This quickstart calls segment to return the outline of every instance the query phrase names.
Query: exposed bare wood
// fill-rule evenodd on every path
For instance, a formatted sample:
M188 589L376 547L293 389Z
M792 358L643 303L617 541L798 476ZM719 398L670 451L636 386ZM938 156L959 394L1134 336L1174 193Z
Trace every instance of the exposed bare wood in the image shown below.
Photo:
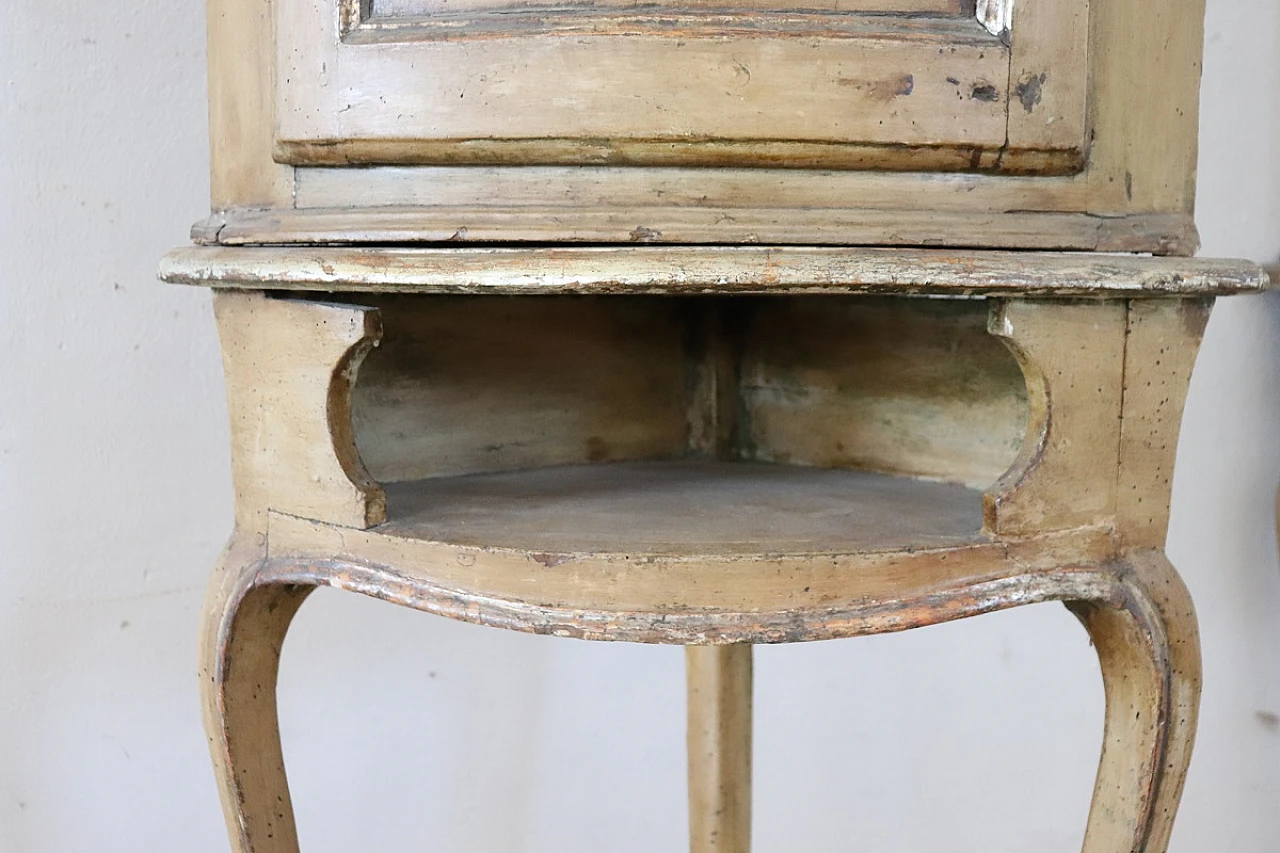
M215 287L432 293L562 294L567 293L885 293L889 294L1119 296L1217 295L1263 289L1269 281L1258 266L1246 261L1193 260L1091 255L837 248L746 247L582 248L491 248L427 249L383 248L279 248L266 253L250 248L195 247L173 251L162 262L161 277L166 281Z
M748 645L692 646L686 648L688 707L687 731L690 853L749 853L751 824L752 734L752 648Z
M754 167L792 170L819 169L918 172L922 170L955 173L997 169L1006 174L1060 175L1077 173L1083 165L1082 143L1065 150L1002 150L997 144L968 139L952 145L928 142L906 144L887 142L852 143L829 139L810 142L762 139L735 140L684 133L677 137L630 138L609 140L545 137L503 140L474 137L428 140L400 138L345 142L332 139L280 142L275 149L276 159L299 166L346 166L388 163L431 166L485 166L503 164L521 167L563 164L598 166ZM1001 118L990 122L994 129L1003 132L1006 122Z

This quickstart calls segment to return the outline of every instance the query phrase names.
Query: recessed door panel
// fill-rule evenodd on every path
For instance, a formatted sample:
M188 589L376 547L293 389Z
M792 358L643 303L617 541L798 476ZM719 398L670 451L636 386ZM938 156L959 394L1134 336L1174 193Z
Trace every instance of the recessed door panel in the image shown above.
M820 0L604 0L562 3L502 0L278 0L277 160L299 164L647 164L961 171L992 170L1053 174L1077 171L1084 163L1086 106L1087 4L1081 0L1024 0L1011 18L986 0Z

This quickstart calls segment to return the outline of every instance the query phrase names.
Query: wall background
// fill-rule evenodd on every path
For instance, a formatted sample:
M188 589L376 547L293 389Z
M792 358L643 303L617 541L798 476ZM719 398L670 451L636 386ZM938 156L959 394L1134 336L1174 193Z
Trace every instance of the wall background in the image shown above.
M31 4L0 27L0 356L6 388L0 407L0 853L220 851L227 848L199 719L194 670L195 633L204 577L232 523L221 370L207 293L156 284L155 263L207 209L202 3L63 1ZM503 634L322 591L303 609L285 651L281 714L305 851L418 851L427 832L445 853L680 850L684 836L682 656L678 649L596 645ZM756 847L759 851L1078 851L1102 726L1100 679L1084 633L1062 607L1046 606L897 636L758 651ZM1199 603L1206 674L1200 738L1172 850L1280 851L1280 577L1272 508L1280 467L1280 294L1222 301L1212 319L1190 394L1180 448L1169 549ZM1269 0L1209 0L1198 219L1208 255L1280 258L1280 6Z

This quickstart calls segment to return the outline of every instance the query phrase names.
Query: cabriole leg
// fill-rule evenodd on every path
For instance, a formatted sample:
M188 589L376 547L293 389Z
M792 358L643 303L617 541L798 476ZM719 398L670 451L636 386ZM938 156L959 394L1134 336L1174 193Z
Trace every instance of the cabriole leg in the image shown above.
M313 586L253 584L262 556L232 540L212 578L207 599L201 653L201 683L205 724L233 853L298 853L298 843L284 767L277 720L276 683L281 648L291 619Z
M1122 570L1126 600L1118 607L1097 603L1074 603L1070 605L1085 625L1100 657L1106 697L1104 745L1084 845L1084 853L1165 853L1191 755L1196 726L1201 680L1198 630L1192 602L1183 583L1162 552L1148 550L1131 556Z

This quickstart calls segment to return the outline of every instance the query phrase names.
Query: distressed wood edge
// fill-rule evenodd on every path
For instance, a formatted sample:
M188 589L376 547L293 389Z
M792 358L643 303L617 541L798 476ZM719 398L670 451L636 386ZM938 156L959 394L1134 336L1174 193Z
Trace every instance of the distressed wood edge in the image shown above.
M808 10L697 8L566 8L551 4L504 10L496 9L385 16L353 9L369 0L339 0L348 6L342 16L357 23L344 30L340 20L339 33L346 44L402 44L445 39L462 40L510 36L515 31L520 38L554 35L639 36L685 39L726 35L753 38L781 35L821 37L858 37L868 39L894 39L945 47L960 45L997 50L1006 46L974 26L977 17L966 14L961 4L945 10L906 3L850 4L827 3Z
M1199 249L1199 235L1191 215L1150 213L1116 216L1040 211L966 213L911 209L707 207L630 205L625 207L493 207L239 208L219 211L192 226L191 237L196 244L248 245L410 243L510 243L533 242L609 243L842 245L980 248L1019 250L1123 252L1191 256Z
M258 583L332 587L460 621L521 632L588 640L701 646L808 642L896 632L967 618L1026 604L1068 600L1124 601L1123 580L1115 562L1035 566L1014 561L1000 569L950 584L940 584L907 596L887 590L883 600L861 598L823 606L773 610L727 611L685 608L630 610L542 604L442 586L426 578L348 555L305 555L278 548L261 566Z
M579 138L499 139L474 138L447 139L276 139L272 154L275 162L300 167L379 166L592 166L775 169L904 172L982 173L1052 177L1079 174L1086 166L1083 147L1051 148L964 144L924 144L754 139L698 139L657 137L652 139L618 138L605 142Z
M1182 295L1222 295L1263 290L1270 284L1261 268L1249 261L1162 258L1091 254L995 252L867 248L715 247L429 248L265 248L189 247L170 252L161 263L160 278L167 282L230 289L526 294L607 293L701 294L836 293L926 294L980 296L1021 295L1107 298Z

